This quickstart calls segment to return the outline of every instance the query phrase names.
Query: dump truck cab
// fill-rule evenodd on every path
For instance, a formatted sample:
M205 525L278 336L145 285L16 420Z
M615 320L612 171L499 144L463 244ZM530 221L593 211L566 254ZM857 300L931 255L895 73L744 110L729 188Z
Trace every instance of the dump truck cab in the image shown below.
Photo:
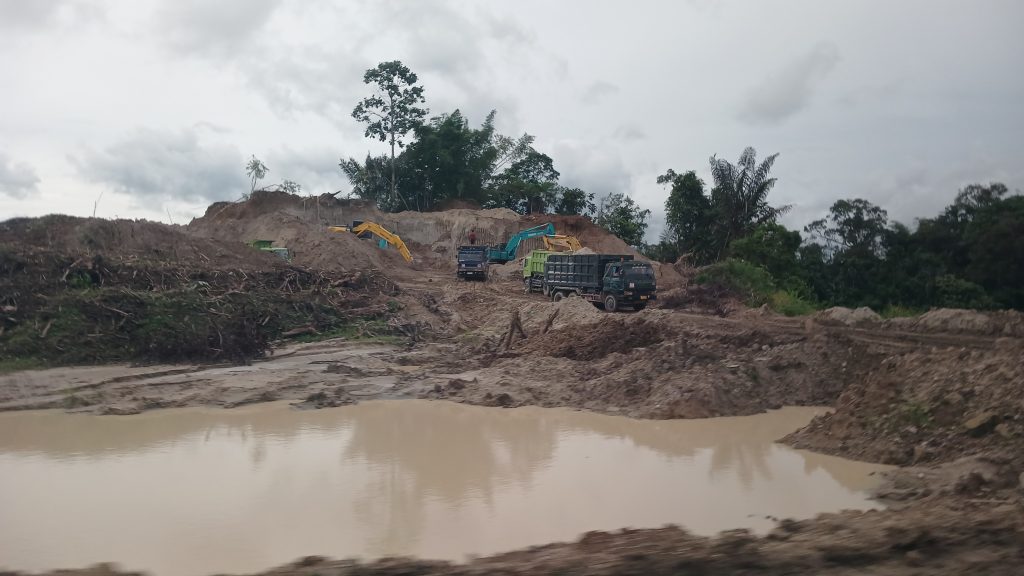
M541 292L543 287L544 269L544 264L547 260L548 256L554 252L547 250L532 250L530 254L523 259L523 280L525 292Z
M486 280L489 265L487 257L487 247L482 245L466 245L458 247L457 254L457 278L468 279Z
M628 305L637 310L643 309L650 300L656 299L656 282L654 270L649 263L640 261L627 261L607 264L602 284L603 288L602 303L607 311L615 311L621 305Z
M556 301L574 294L612 312L628 307L639 311L656 298L656 281L653 268L648 262L635 260L632 255L616 254L570 254L550 253L543 266L542 292Z

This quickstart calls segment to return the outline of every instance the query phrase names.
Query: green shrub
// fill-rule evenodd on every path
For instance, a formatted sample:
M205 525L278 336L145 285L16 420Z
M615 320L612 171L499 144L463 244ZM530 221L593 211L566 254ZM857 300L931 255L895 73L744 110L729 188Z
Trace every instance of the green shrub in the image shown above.
M881 310L880 315L884 318L888 319L895 318L901 318L917 316L924 312L924 310L906 306L898 305L889 305Z
M974 283L957 277L953 275L946 274L935 278L936 302L938 306L952 308L979 309L989 309L994 307L994 303L982 287Z
M777 289L776 283L769 273L763 268L737 259L729 258L705 268L696 278L697 284L717 284L736 294L747 306L756 307L766 304Z
M786 316L801 316L809 314L817 310L816 306L798 295L788 291L779 290L773 293L769 299L769 306L774 310Z

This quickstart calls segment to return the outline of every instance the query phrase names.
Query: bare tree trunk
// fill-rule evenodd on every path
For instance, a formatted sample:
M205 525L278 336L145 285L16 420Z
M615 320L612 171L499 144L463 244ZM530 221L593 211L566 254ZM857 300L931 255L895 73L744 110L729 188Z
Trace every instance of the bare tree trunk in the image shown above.
M391 189L392 199L397 198L396 181L395 152L395 142L393 133L390 141L391 149Z

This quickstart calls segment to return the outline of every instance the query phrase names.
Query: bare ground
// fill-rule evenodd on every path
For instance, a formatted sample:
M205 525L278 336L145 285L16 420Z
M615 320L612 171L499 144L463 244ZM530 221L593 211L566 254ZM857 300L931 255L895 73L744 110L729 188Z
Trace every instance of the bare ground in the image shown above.
M400 324L418 327L412 340L398 345L334 341L278 347L270 357L243 365L175 365L62 368L0 375L0 410L51 408L120 415L173 406L232 406L274 400L292 400L299 408L325 408L372 398L420 397L494 406L566 406L643 418L690 418L750 414L785 405L830 405L836 409L783 440L792 445L846 457L901 465L877 493L891 508L875 512L844 512L799 522L784 521L765 538L735 531L707 540L674 528L589 534L576 543L557 544L456 564L391 559L367 565L310 558L265 574L791 574L1024 574L1024 362L1024 325L1019 314L937 310L916 319L884 321L867 314L836 310L812 318L790 319L716 303L715 296L677 291L670 309L649 309L639 313L607 314L576 298L553 304L536 295L524 295L515 281L454 282L441 256L430 256L397 273ZM370 255L374 266L401 266L348 237L310 236L293 199L271 197L267 207L215 207L189 231L230 234L257 234L287 224L309 264L348 271L352 260ZM518 225L506 215L453 211L420 223L395 219L423 249L442 256L463 228L497 222L494 235ZM206 239L184 242L181 255L154 254L147 244L132 245L139 257L182 258L231 258L237 247L223 248L220 240ZM130 222L113 230L86 228L87 236L105 245L138 236ZM69 225L36 238L37 243L76 245L83 232ZM237 253L255 270L279 265L243 250ZM338 218L361 214L353 206L337 204ZM99 566L78 573L101 574L110 570ZM183 234L176 228L159 234Z

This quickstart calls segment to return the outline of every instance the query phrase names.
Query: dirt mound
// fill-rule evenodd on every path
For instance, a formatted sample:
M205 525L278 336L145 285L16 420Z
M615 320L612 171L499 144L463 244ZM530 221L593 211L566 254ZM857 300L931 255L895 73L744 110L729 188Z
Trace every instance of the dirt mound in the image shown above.
M253 194L247 201L235 203L218 203L210 206L203 217L192 220L187 229L198 236L226 239L271 239L296 251L296 263L306 266L350 270L361 265L386 268L389 274L401 274L405 270L453 269L457 246L467 243L470 231L475 231L480 244L492 245L503 244L518 231L551 222L558 233L576 236L587 249L603 253L624 253L643 258L621 240L595 224L588 217L540 214L523 216L504 208L483 210L455 209L432 212L381 213L372 203L363 200L339 199L327 194L316 198L305 198L277 191L261 191ZM347 251L323 242L326 227L335 224L350 224L355 221L374 221L399 236L408 244L416 263L411 268L385 250L385 255L375 255L366 250ZM674 268L654 263L659 285L663 288L678 285L682 279ZM525 240L519 247L518 256L526 256L531 250L544 248L542 238ZM496 273L503 276L510 270L498 269Z
M627 322L621 319L611 319L594 324L588 328L573 326L556 329L543 334L529 341L528 345L520 350L523 353L585 361L599 359L614 353L624 353L637 348L642 348L662 342L675 336L670 329L645 320Z
M883 320L880 316L868 307L862 307L854 309L842 307L833 307L820 311L813 316L814 320L822 324L831 325L842 325L854 327L859 326L878 325Z
M519 259L503 264L490 264L488 271L488 276L500 280L513 280L522 282L523 278L523 265Z
M223 267L252 270L281 268L285 266L282 260L270 254L256 250L238 241L238 237L226 237L219 241L196 237L187 233L183 227L142 220L109 220L58 215L36 218L17 218L0 223L0 244L8 251L25 252L27 248L43 250L58 254L81 256L100 256L109 260L128 261L134 260L185 265L200 268L213 268Z
M274 211L242 218L221 217L214 220L195 221L188 227L194 235L220 239L239 238L249 241L259 239L274 240L275 245L287 247L291 253L295 264L316 269L347 272L357 270L376 269L399 273L411 268L395 249L380 249L373 239L362 239L348 232L329 232L326 226L317 226L307 219L287 211Z
M1024 337L1024 314L1012 310L988 312L959 309L934 309L918 317L893 319L886 322L887 327L899 330L957 334L971 334L991 336Z
M852 382L838 399L835 413L817 418L806 428L790 436L793 445L860 459L896 464L942 461L983 451L1002 450L1024 454L1024 343L1015 339L1003 339L990 349L928 349L888 357L862 380Z

